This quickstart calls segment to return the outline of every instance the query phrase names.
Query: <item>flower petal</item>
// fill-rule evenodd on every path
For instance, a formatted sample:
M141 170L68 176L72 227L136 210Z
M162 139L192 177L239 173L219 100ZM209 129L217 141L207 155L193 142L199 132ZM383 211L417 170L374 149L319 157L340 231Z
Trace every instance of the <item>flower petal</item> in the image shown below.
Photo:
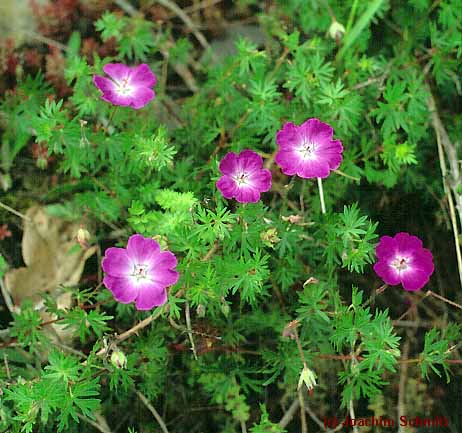
M320 121L319 119L313 118L309 119L300 125L300 133L303 138L308 141L316 144L319 146L329 144L332 140L333 132L333 128L329 125Z
M223 175L216 183L217 187L225 198L228 199L232 199L235 195L237 188L236 183L232 178L227 175Z
M236 200L240 203L255 203L259 201L260 199L260 192L256 189L250 186L242 186L237 188L235 196Z
M102 76L97 75L93 75L93 82L97 88L105 94L108 93L113 92L116 90L116 86L114 82L107 78Z
M386 284L391 285L397 285L401 282L399 274L395 268L391 266L387 260L380 260L372 267L376 273Z
M299 129L293 122L288 122L284 124L282 129L277 133L276 138L276 142L279 146L279 149L289 151L294 148L298 147L301 140L298 129Z
M171 252L169 251L162 251L151 258L150 262L150 266L154 268L172 269L176 267L177 265L177 259L175 255Z
M155 86L156 82L156 77L147 64L142 64L132 69L129 80L130 84L137 87L141 86L146 87L151 87Z
M134 88L130 96L131 100L129 105L134 109L138 109L142 108L148 104L155 96L155 92L151 89L147 87L135 87Z
M101 100L102 99L114 105L121 106L128 106L132 103L132 99L131 95L125 95L121 94L116 91L108 91L101 96Z
M139 310L149 310L157 306L163 305L167 300L167 295L166 290L164 286L158 283L151 283L144 283L140 288L139 294L136 300L136 308Z
M328 163L331 170L337 169L340 165L343 159L342 151L343 153L343 147L340 140L336 140L329 143L325 143L316 148L316 152L320 158L325 159Z
M233 175L238 169L238 157L234 152L230 152L225 155L225 157L220 161L219 166L219 170L222 174L227 175Z
M401 281L404 289L408 291L415 291L419 290L427 284L429 280L431 273L426 272L416 267L411 267L406 270L401 272Z
M177 282L179 278L179 274L177 271L169 269L161 269L163 270L158 270L151 274L150 275L151 278L153 278L153 282L158 283L165 287L171 286L177 283Z
M130 258L137 264L147 264L151 263L154 259L154 257L160 253L160 246L155 240L150 238L146 238L139 234L135 234L130 237L128 241L127 248L127 253Z
M263 160L261 156L257 153L251 150L248 149L241 151L238 157L238 163L241 169L247 173L255 171L262 169L263 164Z
M134 301L137 297L139 293L139 287L135 284L134 284L132 279L128 277L124 278L114 277L110 275L106 275L103 280L103 284L113 293L115 299L119 302L126 304Z
M394 238L397 245L397 248L402 255L408 255L412 256L415 252L421 250L423 247L422 241L417 237L405 232L400 232L395 235Z
M311 160L309 159L302 162L297 172L298 176L305 178L325 178L329 176L330 172L329 165L326 161L319 159L313 159Z
M296 152L292 151L280 150L275 154L275 160L276 164L280 166L284 174L289 175L293 175L297 174L301 164L301 159Z
M249 177L249 183L260 192L265 192L271 189L272 181L272 175L270 170L266 169L261 169L252 173Z
M130 274L133 269L133 262L127 254L126 250L122 248L110 247L105 251L105 255L102 261L102 268L105 273L115 277L124 277Z
M396 254L396 250L397 246L396 242L393 237L387 236L382 236L377 246L376 247L376 254L379 259L382 259L394 257Z
M106 64L103 68L103 71L108 75L114 80L118 81L122 81L129 78L129 77L132 72L132 68L120 63L108 63L110 64Z

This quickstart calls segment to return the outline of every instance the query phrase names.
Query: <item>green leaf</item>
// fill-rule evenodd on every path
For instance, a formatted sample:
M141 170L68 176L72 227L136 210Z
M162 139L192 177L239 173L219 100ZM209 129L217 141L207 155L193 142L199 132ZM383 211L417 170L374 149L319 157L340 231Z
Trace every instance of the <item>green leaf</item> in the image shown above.
M367 8L360 17L349 32L344 35L342 47L338 53L336 59L340 61L347 51L355 42L358 38L362 32L370 23L373 19L376 14L387 4L387 0L373 0L367 3Z

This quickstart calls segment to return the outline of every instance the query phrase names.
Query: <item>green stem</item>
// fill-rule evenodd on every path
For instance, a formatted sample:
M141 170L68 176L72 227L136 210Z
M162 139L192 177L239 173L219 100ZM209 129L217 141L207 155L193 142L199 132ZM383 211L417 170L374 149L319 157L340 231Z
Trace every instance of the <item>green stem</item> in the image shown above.
M358 0L354 0L354 2L350 11L350 13L348 19L345 33L348 33L351 28L355 16L358 3Z
M106 130L109 131L109 128L116 112L118 108L118 106L114 106L114 108L111 114L107 124L106 126Z

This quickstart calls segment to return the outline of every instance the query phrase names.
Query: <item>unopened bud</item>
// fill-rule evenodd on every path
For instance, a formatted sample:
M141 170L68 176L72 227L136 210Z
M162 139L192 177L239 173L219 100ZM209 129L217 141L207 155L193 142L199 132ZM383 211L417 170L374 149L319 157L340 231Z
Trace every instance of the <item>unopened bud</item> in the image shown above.
M81 227L77 230L77 242L82 243L84 243L90 240L91 236L89 231L88 230Z
M117 350L112 352L111 359L111 363L117 368L121 369L125 369L127 365L127 359L124 353L119 350Z
M328 31L331 38L337 41L338 41L342 38L345 33L345 27L337 21L333 21Z
M228 316L230 312L230 308L228 304L226 303L224 304L222 304L221 310L222 312L225 316L226 317Z

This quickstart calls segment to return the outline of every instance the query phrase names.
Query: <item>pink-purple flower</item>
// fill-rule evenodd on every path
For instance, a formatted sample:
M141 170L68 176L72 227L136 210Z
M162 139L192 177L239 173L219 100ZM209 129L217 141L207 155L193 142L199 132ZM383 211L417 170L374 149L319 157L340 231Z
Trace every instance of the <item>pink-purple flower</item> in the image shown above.
M343 146L340 140L333 140L333 128L327 124L315 118L311 118L299 126L290 122L286 123L276 136L276 141L279 147L275 157L275 161L281 168L283 173L287 175L297 175L303 178L325 178L329 176L331 170L335 170L340 166L342 159Z
M238 154L231 152L227 153L224 158L220 161L219 170L222 174L216 185L226 199L234 198L241 203L258 202L260 198L260 193L268 191L271 187L271 172L267 169L263 169L263 161L260 155L251 150L246 149Z
M179 275L175 269L177 262L175 255L169 251L161 251L158 243L153 239L137 234L130 237L126 249L114 247L108 248L102 261L102 267L105 273L103 283L113 294L116 300L122 303L127 304L135 301L137 310L149 310L156 306L163 305L167 299L166 287L173 285L177 282Z
M145 106L156 96L152 88L156 83L156 77L147 64L142 64L135 67L131 67L118 63L109 63L104 66L103 70L110 78L97 75L93 76L93 81L96 86L102 93L101 99L118 106L129 106L135 109L139 109Z
M376 253L378 260L374 266L374 270L383 280L387 285L397 285L401 283L404 289L408 291L413 291L420 290L428 281L434 270L433 257L431 252L427 249L423 248L422 241L417 237L404 232L400 232L393 237L387 236L381 237L379 243L376 248Z

